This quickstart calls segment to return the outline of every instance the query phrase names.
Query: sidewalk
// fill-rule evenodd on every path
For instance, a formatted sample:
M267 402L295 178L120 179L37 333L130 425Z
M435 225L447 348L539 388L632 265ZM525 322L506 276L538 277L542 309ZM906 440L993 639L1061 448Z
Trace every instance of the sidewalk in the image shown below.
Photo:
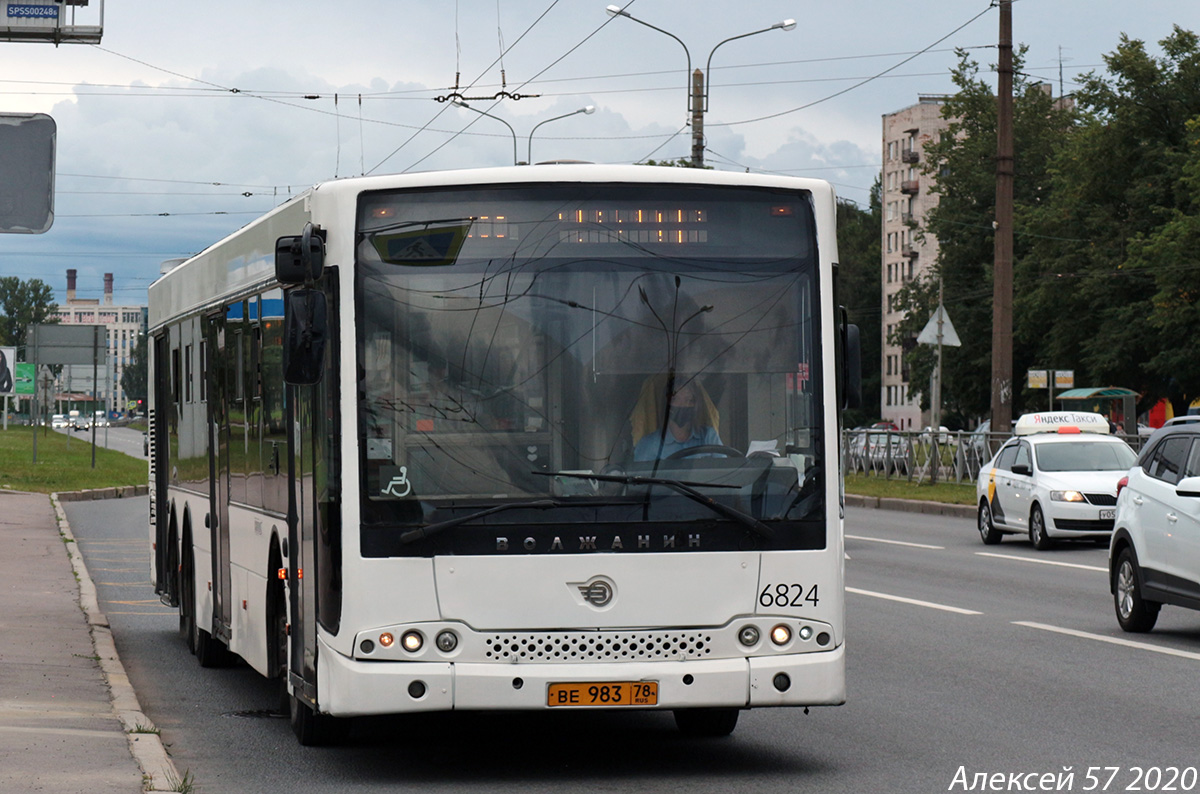
M130 733L154 727L141 711L116 653L106 619L98 608L94 588L60 511L47 495L0 492L0 792L75 792L132 794L147 790L169 790L173 768L156 733Z

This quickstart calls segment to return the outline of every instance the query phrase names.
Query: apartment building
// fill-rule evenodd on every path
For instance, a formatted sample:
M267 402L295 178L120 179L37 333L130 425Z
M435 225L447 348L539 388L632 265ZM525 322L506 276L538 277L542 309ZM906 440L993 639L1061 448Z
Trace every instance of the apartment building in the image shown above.
M881 249L882 309L882 382L880 398L881 417L892 422L902 430L921 429L929 424L929 411L922 413L918 399L910 396L909 372L902 353L913 341L897 344L891 341L892 334L905 315L896 305L896 294L904 284L927 273L934 266L938 253L938 241L931 236L919 237L926 215L937 203L937 195L931 192L932 180L922 172L923 147L938 140L950 124L942 116L945 95L920 95L917 103L882 117L882 203L883 213Z
M67 269L66 303L60 306L57 315L62 324L104 325L107 329L107 374L99 380L112 383L106 394L100 395L109 411L126 411L126 397L120 381L129 362L139 335L145 332L147 321L147 307L139 305L115 305L113 298L113 274L105 273L103 299L83 299L76 296L77 274L76 269ZM72 384L60 383L62 389L72 389Z

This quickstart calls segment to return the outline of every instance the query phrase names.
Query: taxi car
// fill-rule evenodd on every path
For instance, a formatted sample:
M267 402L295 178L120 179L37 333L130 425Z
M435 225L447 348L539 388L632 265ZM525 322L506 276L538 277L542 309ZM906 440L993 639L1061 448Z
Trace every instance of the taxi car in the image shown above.
M1108 543L1115 524L1118 482L1136 461L1135 452L1123 441L1110 435L1107 418L1095 413L1060 411L1021 415L1014 428L1014 434L981 469L977 482L978 528L983 543L991 545L1000 542L1004 534L1026 534L1038 550L1050 549L1056 539L1086 539Z

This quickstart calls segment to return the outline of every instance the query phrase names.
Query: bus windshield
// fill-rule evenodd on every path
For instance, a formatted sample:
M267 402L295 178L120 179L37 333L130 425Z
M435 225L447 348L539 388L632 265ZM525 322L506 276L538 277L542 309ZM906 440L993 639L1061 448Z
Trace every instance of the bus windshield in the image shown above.
M748 528L775 527L755 533L757 547L823 547L823 537L803 539L803 525L824 519L820 384L816 238L810 198L802 192L731 187L531 184L363 193L359 202L356 241L356 311L363 551L367 556L415 553L399 539L424 526L450 527L437 542L460 553L473 547L468 538L499 526L544 527L549 533L567 523L655 525L667 532L703 524L728 533L731 548L742 542Z

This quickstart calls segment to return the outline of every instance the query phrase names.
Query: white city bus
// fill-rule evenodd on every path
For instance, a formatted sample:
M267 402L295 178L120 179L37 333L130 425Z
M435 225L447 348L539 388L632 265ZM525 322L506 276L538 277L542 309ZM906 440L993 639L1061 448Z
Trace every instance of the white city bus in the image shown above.
M719 736L733 731L741 708L841 704L845 698L843 548L838 408L857 390L857 330L844 324L836 302L835 196L823 181L674 168L561 164L336 180L318 185L166 273L151 286L151 534L155 588L179 613L188 647L209 667L234 654L279 684L302 744L334 742L353 716L458 709L667 709L685 733Z

